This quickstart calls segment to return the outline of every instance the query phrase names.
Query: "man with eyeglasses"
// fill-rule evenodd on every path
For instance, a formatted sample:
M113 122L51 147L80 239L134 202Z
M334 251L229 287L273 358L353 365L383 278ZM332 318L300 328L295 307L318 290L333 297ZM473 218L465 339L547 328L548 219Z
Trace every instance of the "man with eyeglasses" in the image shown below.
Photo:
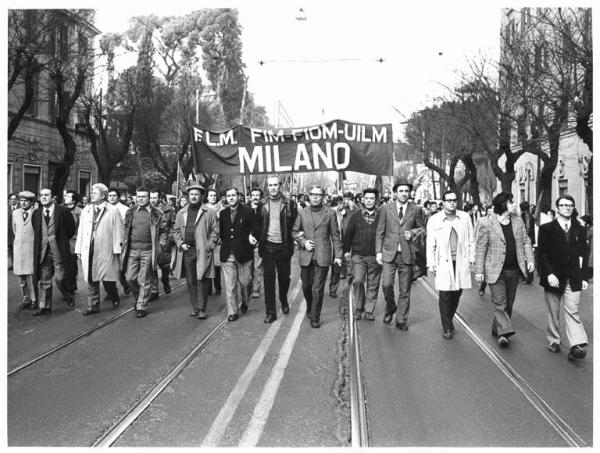
M453 318L458 306L463 289L471 288L471 269L475 260L475 245L472 222L468 213L463 211L457 210L458 196L455 191L449 190L442 195L444 209L430 217L427 226L427 238L426 245L427 265L430 275L435 276L435 286L439 293L439 307L444 339L452 339L454 332Z
M394 185L393 190L397 199L387 204L381 209L376 234L375 250L376 254L376 261L383 266L382 275L382 286L386 304L386 310L383 320L384 325L389 325L392 321L394 313L398 311L396 318L396 327L403 331L409 330L407 323L410 305L410 290L413 277L414 254L411 243L420 235L425 233L425 222L422 209L413 203L408 201L413 186L406 181L400 181ZM395 302L394 287L395 275L397 271L399 282L399 292L398 303Z
M336 214L334 209L323 206L324 189L318 185L312 187L309 192L310 200L310 205L301 210L295 222L292 232L292 236L299 244L299 261L301 268L302 287L307 307L307 315L310 319L312 328L320 328L320 315L322 306L325 282L333 253L335 262L339 267L342 262L342 244Z
M587 336L580 317L579 307L582 290L586 290L588 286L588 253L586 245L586 232L583 226L572 217L575 204L573 197L569 195L562 195L556 200L557 216L555 220L540 226L538 237L538 246L540 273L540 283L544 288L544 294L548 311L546 334L549 343L548 350L554 353L559 353L561 340L559 323L561 302L563 306L566 335L570 349L568 360L583 359L586 355Z
M279 180L278 176L268 176L267 181L268 196L262 204L254 218L255 224L254 230L259 242L259 253L263 260L265 304L266 308L266 316L264 322L268 324L274 322L277 318L275 294L275 279L277 275L279 289L279 297L282 313L289 314L289 305L287 297L291 279L291 259L294 252L294 240L292 236L292 228L297 217L298 212L296 203L281 193Z

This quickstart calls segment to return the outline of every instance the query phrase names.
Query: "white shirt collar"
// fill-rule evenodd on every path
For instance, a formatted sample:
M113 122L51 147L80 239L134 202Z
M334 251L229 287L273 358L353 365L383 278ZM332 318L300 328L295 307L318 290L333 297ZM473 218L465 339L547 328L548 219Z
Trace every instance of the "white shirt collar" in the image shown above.
M47 209L49 212L49 216L52 218L55 205L53 202L50 206L51 207L44 206L43 208L44 212L43 212L45 216Z

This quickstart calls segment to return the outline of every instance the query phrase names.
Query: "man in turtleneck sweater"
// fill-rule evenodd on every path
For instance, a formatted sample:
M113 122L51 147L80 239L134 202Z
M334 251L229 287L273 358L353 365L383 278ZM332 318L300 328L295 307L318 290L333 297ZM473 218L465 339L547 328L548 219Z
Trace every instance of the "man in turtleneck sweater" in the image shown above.
M300 211L292 230L292 237L300 244L299 261L301 268L302 287L307 307L307 314L311 321L311 327L320 328L320 314L322 306L324 289L328 269L331 264L332 248L335 257L334 262L341 266L342 258L342 248L336 214L333 209L324 207L323 203L324 189L320 186L313 186L309 192L310 200L310 205Z
M377 263L375 251L375 237L379 215L377 208L378 190L371 188L363 190L363 200L364 208L353 212L348 220L345 232L342 236L346 261L353 264L352 270L353 274L353 297L355 306L354 313L354 319L360 319L364 311L364 318L373 321L375 317L374 312L379 288L382 266ZM365 311L365 282L367 287L367 296L369 308Z
M277 275L279 287L279 296L282 313L289 314L289 307L287 296L291 279L290 274L291 260L294 250L294 242L291 231L298 214L296 203L281 194L278 176L269 176L267 180L268 196L254 217L255 225L253 229L259 241L259 253L263 260L264 272L264 286L266 313L264 323L271 323L277 320L275 294L275 279Z

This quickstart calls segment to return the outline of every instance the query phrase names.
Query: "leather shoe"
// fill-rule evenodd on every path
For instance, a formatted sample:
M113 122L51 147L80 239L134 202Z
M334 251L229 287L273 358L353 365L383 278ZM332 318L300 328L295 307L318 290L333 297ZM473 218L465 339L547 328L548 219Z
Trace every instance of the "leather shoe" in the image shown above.
M65 298L68 306L70 307L74 307L75 303L75 299L73 294L67 292L65 295Z
M142 318L146 316L147 314L148 313L144 310L137 310L136 317L138 318Z
M386 312L383 319L383 323L387 325L389 325L391 322L393 317L393 313L388 313Z
M244 314L247 313L248 309L248 305L244 303L242 303L240 307L240 311Z
M406 331L408 330L408 326L407 326L406 322L397 322L395 327L402 331ZM450 331L451 333L451 330Z
M232 322L236 321L239 317L239 315L237 314L233 314L228 316L228 322Z
M121 299L117 298L116 299L112 301L113 307L116 308L120 305L120 300Z
M82 314L84 316L86 316L98 313L101 311L98 309L91 309L87 308Z
M508 347L509 343L509 341L507 337L503 335L500 335L498 338L498 345L501 347Z
M199 313L199 310L198 309L194 309L193 312L190 313L190 316L197 317Z
M282 305L281 308L282 312L286 315L289 314L290 309L288 304L284 304L286 305Z
M131 288L127 285L123 287L124 293L125 295L129 295L131 292Z
M570 351L568 355L568 359L571 360L581 359L585 358L587 352L584 347L585 346L579 345L575 345L570 348Z
M164 288L164 292L167 294L171 293L171 288L169 282L166 282L163 284Z
M548 344L547 348L550 352L557 353L560 351L560 345L557 343L553 343L549 345Z
M269 324L269 323L273 323L277 318L274 314L267 314L264 320L264 323Z
M453 334L451 330L446 330L445 332L444 330L443 337L444 339L449 340L453 338Z
M311 320L311 327L314 328L320 328L321 325L319 320Z
M197 317L197 318L202 320L207 319L207 315L205 311L203 310L199 310Z
M38 308L34 310L32 314L35 316L51 314L51 310L47 308Z

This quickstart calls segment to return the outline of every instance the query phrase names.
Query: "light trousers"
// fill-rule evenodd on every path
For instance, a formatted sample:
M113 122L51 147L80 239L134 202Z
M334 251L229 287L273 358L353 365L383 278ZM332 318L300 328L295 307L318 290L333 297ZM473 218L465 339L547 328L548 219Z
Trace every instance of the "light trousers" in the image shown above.
M557 292L545 290L544 294L548 310L547 324L546 333L549 344L555 343L560 344L560 315L561 301L563 306L564 320L568 346L571 347L575 345L587 344L588 340L585 330L580 317L579 307L581 291L572 291L568 282L562 295Z

